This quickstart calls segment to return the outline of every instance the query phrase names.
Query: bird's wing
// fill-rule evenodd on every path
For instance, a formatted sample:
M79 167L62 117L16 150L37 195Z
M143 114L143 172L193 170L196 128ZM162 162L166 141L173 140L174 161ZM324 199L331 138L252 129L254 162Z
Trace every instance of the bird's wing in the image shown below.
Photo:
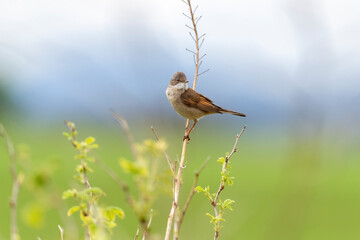
M186 106L199 109L205 113L211 114L212 113L221 113L222 108L214 104L213 105L213 101L192 89L188 88L180 97L182 101Z

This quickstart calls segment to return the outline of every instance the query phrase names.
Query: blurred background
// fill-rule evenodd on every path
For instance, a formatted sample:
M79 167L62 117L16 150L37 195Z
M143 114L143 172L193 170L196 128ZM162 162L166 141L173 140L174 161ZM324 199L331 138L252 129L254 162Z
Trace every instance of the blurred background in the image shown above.
M216 158L231 150L235 136L246 123L248 127L239 144L239 150L232 160L232 175L236 177L234 187L224 190L224 195L236 201L233 212L227 214L221 235L222 239L360 239L360 124L360 2L353 0L272 0L234 1L194 0L194 5L200 5L196 13L203 16L199 23L199 32L207 35L201 51L206 54L201 70L211 69L198 78L197 90L222 107L245 113L249 116L245 119L224 115L203 118L193 132L189 148L182 195L184 201L192 184L194 172L208 155L211 161L200 177L200 185L217 187L219 167ZM192 56L185 48L194 49L194 44L185 25L190 22L182 13L188 11L186 5L179 0L168 1L80 0L48 1L44 0L20 1L0 0L0 121L6 128L19 152L19 167L29 179L35 179L41 190L31 185L23 187L19 197L19 228L22 239L59 239L57 224L63 225L70 239L77 239L81 231L78 217L66 217L67 203L60 198L61 192L73 186L76 162L72 159L75 151L61 134L65 129L64 120L75 121L82 136L94 136L101 147L94 154L114 169L122 179L132 180L116 164L119 157L131 158L130 150L122 131L110 114L109 109L113 108L128 120L137 142L153 137L150 126L154 126L160 137L166 139L173 160L180 155L185 120L174 112L165 96L165 90L174 72L184 71L191 83L195 72ZM95 171L89 179L109 194L103 202L120 206L125 210L126 215L114 232L114 238L133 239L137 225L135 216L125 204L122 192L101 169L94 167ZM205 213L213 210L204 197L196 194L181 232L184 239L210 239L214 231ZM10 228L10 211L8 205L11 188L11 180L5 142L0 140L0 185L4 192L0 198L0 239L8 239ZM162 196L156 204L152 232L163 236L171 203L170 196ZM72 226L79 226L78 234Z

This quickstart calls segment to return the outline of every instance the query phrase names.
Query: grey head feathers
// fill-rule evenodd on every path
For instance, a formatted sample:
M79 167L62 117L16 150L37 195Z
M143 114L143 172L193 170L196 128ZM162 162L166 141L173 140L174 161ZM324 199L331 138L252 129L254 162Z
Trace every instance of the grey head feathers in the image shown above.
M186 83L188 82L186 76L183 72L176 72L173 76L171 80L170 79L170 84L173 85L175 85L179 83Z

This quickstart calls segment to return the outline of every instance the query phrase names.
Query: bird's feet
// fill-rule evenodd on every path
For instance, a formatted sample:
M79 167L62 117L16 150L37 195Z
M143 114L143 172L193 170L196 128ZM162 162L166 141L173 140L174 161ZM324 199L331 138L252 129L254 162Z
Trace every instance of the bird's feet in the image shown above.
M183 142L184 141L187 139L189 142L190 140L190 139L189 135L185 135L183 138Z

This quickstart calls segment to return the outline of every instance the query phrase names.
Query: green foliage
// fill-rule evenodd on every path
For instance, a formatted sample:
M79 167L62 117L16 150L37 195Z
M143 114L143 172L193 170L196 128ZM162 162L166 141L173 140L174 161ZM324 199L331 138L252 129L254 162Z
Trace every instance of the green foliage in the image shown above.
M95 187L91 187L86 174L94 171L87 165L91 162L93 162L93 158L88 155L91 150L99 147L95 142L95 138L89 137L82 141L77 141L75 137L79 134L75 129L75 124L71 122L66 122L69 132L64 132L63 134L72 144L76 148L78 152L74 157L76 160L80 160L80 164L77 165L75 169L78 174L74 177L86 187L82 190L70 189L63 192L63 199L73 198L79 203L68 210L67 215L70 216L79 211L79 216L87 235L90 235L90 239L108 239L107 232L111 233L111 229L117 225L115 224L116 217L122 219L126 216L122 209L113 206L109 207L105 207L99 206L100 197L105 195L102 189Z
M229 199L223 201L219 198L220 192L226 187L224 186L229 186L233 185L233 181L234 177L231 177L229 169L232 167L230 167L229 156L227 152L225 158L220 156L217 160L222 166L220 182L220 186L217 192L213 193L210 192L210 187L208 186L204 188L200 186L195 187L195 191L199 193L203 193L205 197L209 200L211 204L214 208L215 216L209 213L205 213L210 219L210 223L212 223L215 231L217 234L223 226L220 224L226 220L223 217L225 209L233 210L231 204L236 201Z
M119 160L119 164L123 170L125 172L132 175L138 191L138 197L130 196L131 201L127 201L138 217L140 223L148 222L150 211L160 192L171 189L171 176L170 171L162 170L160 163L163 159L163 151L166 150L167 146L166 142L161 140L159 141L154 141L149 139L139 143L135 144L136 154L133 161L122 158Z

